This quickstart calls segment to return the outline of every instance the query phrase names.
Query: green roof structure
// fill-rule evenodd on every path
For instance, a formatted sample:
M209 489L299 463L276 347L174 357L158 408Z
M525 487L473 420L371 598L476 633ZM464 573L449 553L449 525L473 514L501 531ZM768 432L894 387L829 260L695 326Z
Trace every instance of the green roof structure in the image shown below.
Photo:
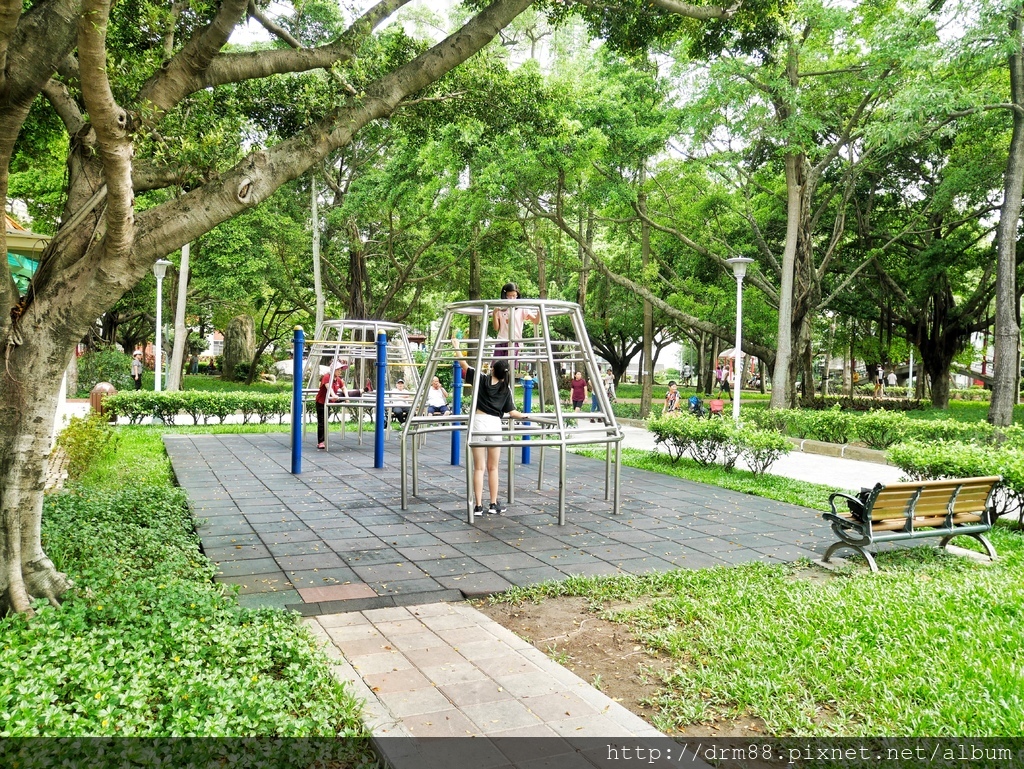
M26 294L31 279L39 265L39 258L50 241L50 236L32 232L20 225L7 214L6 224L7 260L14 280L20 293Z

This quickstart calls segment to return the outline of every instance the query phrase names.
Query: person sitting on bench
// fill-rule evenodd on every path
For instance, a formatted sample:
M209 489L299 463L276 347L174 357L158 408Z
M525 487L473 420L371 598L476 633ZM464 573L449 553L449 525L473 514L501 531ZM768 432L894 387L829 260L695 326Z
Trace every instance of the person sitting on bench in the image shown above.
M393 405L391 408L392 419L400 425L404 424L408 418L410 409L408 406ZM408 402L409 398L408 392L406 389L404 379L398 379L396 383L396 391L393 395L394 402Z
M447 403L448 395L446 391L441 385L439 378L435 376L432 380L427 396L427 414L432 416L435 415L446 415L450 413L450 409Z

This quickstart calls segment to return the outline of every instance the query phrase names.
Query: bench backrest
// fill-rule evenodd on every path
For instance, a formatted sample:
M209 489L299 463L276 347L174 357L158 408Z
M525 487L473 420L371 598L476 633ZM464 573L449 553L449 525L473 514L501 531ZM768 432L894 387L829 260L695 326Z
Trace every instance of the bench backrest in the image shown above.
M867 501L873 524L894 524L898 521L904 522L909 518L915 519L916 525L940 525L946 516L983 515L988 507L989 498L996 485L1002 480L1000 476L980 477L890 484L876 487Z

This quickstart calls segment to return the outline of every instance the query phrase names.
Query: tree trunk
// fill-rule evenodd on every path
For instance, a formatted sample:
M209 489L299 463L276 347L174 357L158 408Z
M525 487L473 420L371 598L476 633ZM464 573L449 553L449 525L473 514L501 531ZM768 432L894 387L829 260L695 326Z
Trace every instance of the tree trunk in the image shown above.
M653 318L653 305L648 301L644 299L643 310L643 349L641 377L642 385L640 411L640 419L646 418L650 413L652 402L652 393L654 373L653 348L654 325ZM645 274L650 257L650 229L645 217L641 225L641 259ZM642 168L640 179L640 191L638 195L638 207L646 218L646 194L643 189L646 179L646 171Z
M929 355L924 367L928 374L931 384L931 400L934 408L943 409L948 409L949 403L951 366L953 355L946 356L938 354Z
M706 352L707 336L704 331L700 332L699 341L697 345L697 357L695 387L695 392L700 392L702 383L706 381L706 361L707 357Z
M324 321L325 305L325 300L321 270L320 239L320 230L316 178L315 174L310 176L311 194L312 246L313 271L315 302L315 333L319 336L320 330Z
M349 237L350 241L349 256L348 284L349 304L347 310L349 318L362 320L367 318L367 306L366 301L367 279L366 256L362 241L362 237L357 224L353 219L349 221Z
M66 381L68 397L73 398L77 397L79 384L77 344L75 350L71 356L69 364L66 370Z
M470 253L468 299L473 300L478 300L482 298L482 267L479 246L480 231L479 224L475 224L473 230L473 239ZM473 315L470 319L469 339L480 339L482 332L482 320Z
M987 419L992 425L1007 426L1013 423L1013 413L1019 391L1020 363L1020 328L1018 318L1019 303L1016 286L1017 236L1024 185L1024 115L1017 109L1011 111L1013 129L1004 180L1004 196L997 233L997 269L996 308L992 395ZM1010 21L1010 35L1015 41L1014 52L1009 58L1011 100L1019 108L1024 108L1024 57L1021 45L1022 20L1021 9L1017 5Z
M773 387L770 403L770 408L789 408L793 406L793 372L791 364L793 353L793 331L792 326L794 279L800 222L802 179L802 156L790 153L785 156L785 172L787 192L787 230L782 262L779 298L778 335L777 353L772 377Z
M10 610L28 613L32 598L47 598L55 605L70 584L65 574L59 573L42 550L41 539L42 497L43 477L52 440L59 391L64 372L70 360L68 340L43 334L31 334L22 345L8 349L10 358L2 374L4 396L0 412L0 518L0 613Z
M255 348L255 325L253 319L246 315L239 315L230 321L224 333L224 345L222 379L229 381L235 381L235 368L239 362L249 363L253 359Z
M188 336L188 331L185 321L189 271L190 245L186 244L182 248L180 261L176 308L174 320L174 335L172 352L165 387L166 391L179 391L181 387L185 352Z
M721 341L719 337L712 335L710 341L710 354L707 360L704 374L703 391L706 396L711 396L715 382L715 377L714 372L717 367L720 350Z
M585 317L586 300L588 285L588 278L590 269L589 260L589 252L581 242L577 247L580 266L577 294L577 304L579 304ZM584 224L584 212L581 210L579 214L579 232L586 232Z

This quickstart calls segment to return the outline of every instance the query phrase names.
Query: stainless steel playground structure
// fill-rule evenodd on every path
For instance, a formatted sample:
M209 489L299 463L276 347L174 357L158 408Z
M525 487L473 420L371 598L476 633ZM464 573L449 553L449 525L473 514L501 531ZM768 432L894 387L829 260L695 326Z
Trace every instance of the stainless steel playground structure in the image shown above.
M428 433L453 433L453 464L457 462L458 435L465 432L467 447L499 445L507 450L508 502L514 502L515 449L539 449L537 488L542 489L545 448L559 449L558 524L565 525L566 451L571 445L606 444L605 500L613 500L613 512L619 514L622 430L617 425L586 330L581 307L574 303L545 300L486 300L454 303L446 309L413 399L411 414L401 434L401 485L403 510L408 506L407 477L410 469L409 454L411 449L412 496L418 495L418 450ZM516 381L514 396L520 410L526 410L524 400L531 399L530 420L506 420L498 441L485 442L475 433L470 415L476 411L477 390L467 386L460 408L445 416L426 416L425 405L430 381L440 370L451 369L463 356L475 371L485 373L490 362L497 357L507 357ZM558 393L561 376L581 370L596 394L597 411L576 412L562 403ZM515 323L510 324L510 340L488 337L493 311L519 311L537 317L532 334L516 336ZM473 523L472 452L466 450L467 520ZM469 327L471 319L479 322L479 338L459 340L456 335Z

